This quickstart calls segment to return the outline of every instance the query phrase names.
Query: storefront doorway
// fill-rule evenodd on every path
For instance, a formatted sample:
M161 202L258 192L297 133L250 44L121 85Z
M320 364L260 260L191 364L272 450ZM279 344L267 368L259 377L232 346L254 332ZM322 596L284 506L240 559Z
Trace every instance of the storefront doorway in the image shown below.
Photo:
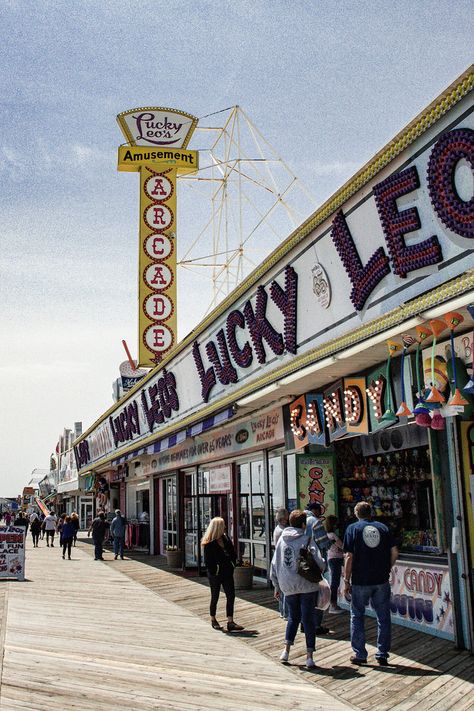
M237 468L237 475L239 490L239 514L238 537L239 545L238 558L251 564L254 568L254 574L259 577L267 578L268 562L267 548L268 531L269 525L265 502L265 475L263 458L254 461L238 463Z
M233 527L231 483L232 467L228 465L219 467L198 469L197 473L193 470L184 472L184 495L183 499L184 515L184 559L186 567L197 567L199 572L202 573L203 565L200 541L211 519L215 517L222 517L225 521L228 534L232 539L234 534Z
M87 501L81 500L80 505L80 526L81 530L87 530L90 526L92 522L93 518L93 504L92 500Z

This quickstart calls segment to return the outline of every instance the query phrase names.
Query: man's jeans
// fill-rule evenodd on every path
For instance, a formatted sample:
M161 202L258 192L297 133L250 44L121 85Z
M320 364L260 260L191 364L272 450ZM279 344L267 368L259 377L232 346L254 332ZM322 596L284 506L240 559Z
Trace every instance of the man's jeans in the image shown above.
M102 559L103 553L103 538L99 538L93 537L94 547L95 560L99 560Z
M113 539L114 554L117 556L118 554L122 558L123 558L124 552L124 545L125 537L123 536L119 536L115 535Z
M378 584L380 585L352 585L351 612L351 643L355 656L359 659L367 659L367 653L365 642L364 615L366 607L370 601L377 617L377 649L376 658L388 658L391 642L391 617L389 604L390 600L390 583Z
M286 630L285 640L287 644L293 645L300 621L303 622L306 640L306 646L308 650L314 651L315 647L315 592L285 595L285 602L287 606L289 615Z

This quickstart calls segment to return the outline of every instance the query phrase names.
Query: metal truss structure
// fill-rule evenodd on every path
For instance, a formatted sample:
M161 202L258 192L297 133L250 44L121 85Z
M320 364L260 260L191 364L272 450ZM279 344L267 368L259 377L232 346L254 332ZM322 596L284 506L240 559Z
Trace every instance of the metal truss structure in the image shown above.
M179 279L183 284L192 283L189 272L194 274L194 291L199 290L199 305L204 317L233 289L316 208L316 201L239 105L202 118L209 125L198 124L195 136L199 141L200 167L198 174L180 176L180 213L185 224L179 228L181 251L178 257L179 268L189 273Z

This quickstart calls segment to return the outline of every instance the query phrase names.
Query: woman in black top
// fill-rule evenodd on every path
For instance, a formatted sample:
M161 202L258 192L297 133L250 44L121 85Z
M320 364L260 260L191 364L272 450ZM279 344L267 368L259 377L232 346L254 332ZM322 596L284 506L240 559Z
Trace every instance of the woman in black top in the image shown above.
M225 532L225 523L223 518L215 517L210 522L201 542L204 552L204 560L211 590L210 614L212 627L219 630L223 629L216 618L217 603L219 598L221 584L226 596L227 632L243 630L242 626L236 624L233 619L235 595L233 573L236 563L236 554L232 543Z

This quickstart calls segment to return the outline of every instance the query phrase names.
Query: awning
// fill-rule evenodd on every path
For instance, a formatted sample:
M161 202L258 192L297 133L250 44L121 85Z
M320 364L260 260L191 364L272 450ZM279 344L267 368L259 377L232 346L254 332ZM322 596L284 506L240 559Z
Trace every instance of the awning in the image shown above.
M232 418L235 414L234 408L230 407L218 413L189 427L162 439L146 447L138 448L122 456L112 460L112 465L119 465L125 462L142 455L150 455L157 454L180 444L187 438L196 436L225 422Z

